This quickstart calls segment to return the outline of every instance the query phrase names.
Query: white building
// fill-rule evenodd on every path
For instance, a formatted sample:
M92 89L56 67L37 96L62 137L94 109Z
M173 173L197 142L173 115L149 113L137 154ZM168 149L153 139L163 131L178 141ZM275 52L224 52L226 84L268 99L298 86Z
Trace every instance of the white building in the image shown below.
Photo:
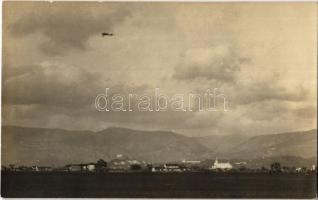
M200 164L201 161L193 160L184 160L186 159L182 160L182 163L189 164Z
M311 171L315 171L316 170L316 166L314 165L312 165L311 170Z
M299 167L294 170L297 172L301 172L303 170L301 169L303 168Z
M214 163L211 168L212 169L217 170L215 169L228 170L233 168L233 167L229 162L225 162L225 163L218 162L217 157Z
M86 167L88 171L95 171L95 164L91 163L89 165L88 163Z

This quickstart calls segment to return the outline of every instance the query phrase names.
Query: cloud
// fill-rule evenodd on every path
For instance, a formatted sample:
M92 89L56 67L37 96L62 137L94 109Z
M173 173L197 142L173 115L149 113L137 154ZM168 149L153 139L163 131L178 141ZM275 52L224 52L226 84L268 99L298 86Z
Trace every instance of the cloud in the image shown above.
M255 134L282 132L294 129L308 129L317 126L313 122L317 117L313 111L316 100L316 58L316 37L312 28L316 22L312 16L316 15L315 9L304 12L287 6L279 5L273 14L272 8L266 10L254 5L196 4L108 3L86 3L56 2L52 4L43 2L28 3L16 2L7 2L4 11L4 32L3 101L4 121L8 124L39 127L100 130L109 126L117 126L140 129L159 129L172 130L193 136L201 135L234 133ZM98 112L93 105L96 95L105 91L105 87L111 88L111 92L126 95L130 93L144 94L153 93L155 87L159 87L161 91L169 96L178 93L187 94L191 92L202 94L208 89L218 88L220 93L227 95L229 99L229 112ZM102 31L114 32L115 37L111 39L99 36ZM269 10L273 17L267 18ZM275 76L273 72L278 73L280 77ZM196 104L192 110L197 111Z
M109 79L103 79L99 74L90 72L89 70L59 62L51 62L47 61L36 65L17 66L7 69L5 81L3 83L3 95L4 93L3 102L5 104L18 105L37 104L51 106L58 106L66 108L79 108L95 104L95 97L100 93L105 93L105 87L112 88L109 92L109 97L115 94L120 94L128 97L129 93L141 95L145 93L149 88L145 85L141 84L120 84Z
M308 95L308 91L307 91L301 86L294 88L291 90L279 84L279 82L275 80L271 79L263 79L265 80L254 81L251 83L246 84L242 83L238 84L235 88L235 92L232 93L234 103L239 104L247 104L258 103L268 101L274 104L276 103L272 101L299 102L305 101Z
M221 82L235 82L236 76L240 69L240 65L248 60L243 58L238 57L236 52L229 46L225 45L218 45L213 47L189 49L182 57L182 60L180 64L175 67L175 72L172 78L179 80L191 81L199 79L211 80L215 80Z
M12 24L10 24L10 32L13 36L20 37L24 37L30 34L37 33L41 33L46 37L46 41L43 41L38 48L45 54L49 56L61 55L66 53L67 51L74 50L81 51L87 49L87 41L91 36L99 34L104 31L109 32L113 32L116 26L130 16L130 11L124 7L117 9L113 7L115 11L97 15L92 10L81 7L72 10L72 4L61 6L58 6L64 4L55 3L56 6L51 7L47 7L47 9L41 9L37 12L28 13L22 16Z
M299 117L309 119L316 119L317 117L317 106L310 105L308 106L304 106L300 108L295 109L294 114Z
M44 62L38 65L32 65L12 67L7 71L8 76L3 83L3 104L35 104L52 105L66 107L76 107L89 104L91 103L91 97L95 95L91 88L96 88L100 83L96 76L80 68L74 66L58 63Z

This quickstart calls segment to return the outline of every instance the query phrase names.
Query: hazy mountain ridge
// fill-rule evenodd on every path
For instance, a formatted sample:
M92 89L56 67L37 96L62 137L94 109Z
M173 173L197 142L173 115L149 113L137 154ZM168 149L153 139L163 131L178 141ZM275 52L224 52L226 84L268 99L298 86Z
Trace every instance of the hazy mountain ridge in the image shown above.
M123 128L109 128L98 132L88 131L73 131L58 129L32 128L8 126L2 126L2 164L6 165L11 163L22 165L62 165L69 163L94 162L101 158L107 160L113 158L117 154L123 154L136 159L154 162L159 162L180 161L183 159L193 159L198 160L209 159L213 159L217 156L220 158L245 160L255 160L259 163L265 162L266 164L275 158L286 157L290 156L290 163L297 163L296 159L309 158L316 158L317 140L317 130L279 134L257 136L245 139L245 136L221 136L215 137L193 138L166 131L146 131L134 130ZM212 138L217 138L214 142ZM307 161L302 161L302 163L307 163Z
M195 137L196 140L208 148L216 154L216 155L220 153L220 154L226 152L230 151L230 150L250 138L250 137L239 134L234 134L230 135L216 135L200 137Z
M228 157L235 158L244 157L248 159L263 158L269 157L286 156L295 156L304 158L308 158L317 157L317 131L315 128L314 130L294 132L266 135L262 135L253 137L231 149L229 152L223 152Z
M117 154L124 154L129 157L153 162L176 161L184 159L194 159L206 154L209 150L198 142L187 137L170 132L162 131L142 131L120 128L110 128L98 132L86 131L71 131L55 129L29 128L6 126L2 128L2 163L5 164L15 163L28 165L33 164L50 164L61 165L68 163L91 162L101 158L107 160L113 158Z

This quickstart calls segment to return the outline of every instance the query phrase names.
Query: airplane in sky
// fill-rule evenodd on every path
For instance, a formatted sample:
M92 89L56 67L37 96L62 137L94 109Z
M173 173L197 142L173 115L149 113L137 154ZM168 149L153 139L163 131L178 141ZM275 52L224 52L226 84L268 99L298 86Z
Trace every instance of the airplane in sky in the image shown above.
M113 36L113 33L104 32L100 34L104 37L105 36Z

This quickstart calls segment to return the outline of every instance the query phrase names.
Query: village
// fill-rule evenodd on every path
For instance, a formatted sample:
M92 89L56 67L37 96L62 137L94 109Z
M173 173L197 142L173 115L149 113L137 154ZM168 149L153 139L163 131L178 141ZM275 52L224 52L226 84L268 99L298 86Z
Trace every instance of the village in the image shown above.
M289 167L283 166L278 162L272 163L269 168L263 166L260 168L250 168L246 167L247 161L230 163L229 161L222 161L217 158L211 163L205 161L193 160L183 160L178 162L158 163L153 163L131 159L124 155L118 154L115 158L107 162L101 158L97 162L72 164L68 164L62 167L38 166L17 166L12 164L8 166L2 166L1 171L28 172L58 172L81 173L95 173L99 172L110 173L129 173L136 172L159 173L175 173L198 172L218 172L229 173L234 172L257 173L316 173L316 166L313 164L311 168L301 167Z

